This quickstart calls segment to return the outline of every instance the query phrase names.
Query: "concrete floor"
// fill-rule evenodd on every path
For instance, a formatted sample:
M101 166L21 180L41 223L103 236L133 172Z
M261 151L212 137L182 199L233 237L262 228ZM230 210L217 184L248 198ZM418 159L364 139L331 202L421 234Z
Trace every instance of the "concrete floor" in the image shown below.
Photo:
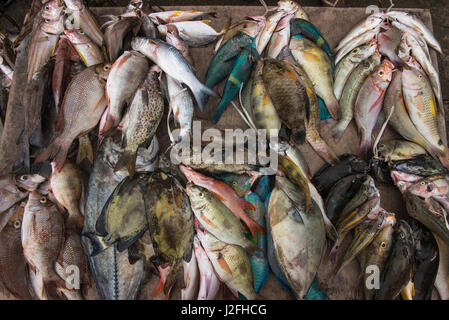
M449 12L448 0L393 0L396 8L425 8L430 9L433 21L433 27L436 38L439 40L446 54L438 56L440 75L446 107L449 107L449 54L449 23L447 19ZM157 6L195 5L259 5L259 0L160 0L151 0L151 5ZM13 0L12 4L6 8L6 13L14 19L19 25L24 19L25 9L29 7L30 0ZM390 6L390 0L345 0L346 7L366 7L370 5L375 5L385 8ZM127 4L130 0L87 0L88 3L95 6L111 6L115 5L122 6ZM15 32L16 28L3 17L0 16L0 31L7 32ZM300 0L302 6L320 6L321 0ZM269 5L275 5L278 0L264 0ZM327 0L331 2L336 0ZM2 2L7 0L0 0Z

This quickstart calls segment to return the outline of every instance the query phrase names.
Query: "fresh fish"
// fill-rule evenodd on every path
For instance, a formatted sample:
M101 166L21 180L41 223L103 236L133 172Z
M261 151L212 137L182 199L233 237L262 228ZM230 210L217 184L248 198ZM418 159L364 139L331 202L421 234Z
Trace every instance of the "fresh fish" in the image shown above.
M54 158L56 170L60 170L64 163L69 149L74 139L85 134L96 126L100 119L103 112L106 107L105 84L110 67L109 63L90 67L84 70L74 77L70 83L65 94L59 119L59 127L63 129L61 134L53 140L53 142L36 157L35 162L39 162Z
M137 151L140 146L149 146L152 138L156 132L163 115L164 107L164 102L158 78L159 74L158 68L152 67L149 72L145 81L135 93L130 106L122 129L123 133L122 143L125 150L115 166L114 170L119 170L125 166L128 170L130 177L134 177Z
M187 179L195 184L208 190L222 202L238 219L242 220L249 229L254 239L257 239L257 234L264 235L264 228L261 226L247 215L244 210L247 209L253 210L254 206L248 202L240 198L234 190L224 182L208 177L197 172L190 168L180 164L180 169Z
M385 56L397 67L409 68L408 67L401 58L399 58L396 52L399 45L401 41L401 35L402 35L400 31L394 27L386 27L386 30L382 28L380 29L383 30L379 33L377 41L378 41L378 49L381 54Z
M446 175L448 172L447 168L443 167L440 162L427 155L420 155L408 160L399 161L392 163L391 168L408 174L417 175L423 177L428 177L436 175Z
M273 59L265 59L263 69L263 81L266 87L268 95L272 102L279 118L287 127L291 129L295 141L300 142L304 142L306 137L306 106L308 99L306 89L297 73L286 62Z
M375 29L384 21L385 15L384 11L378 13L374 13L360 21L358 24L353 27L339 43L338 46L334 49L336 52L340 50L354 39L357 38L368 31Z
M142 24L140 29L140 33L144 36L148 38L155 39L159 38L159 34L158 30L156 26L149 17L148 15L144 14L139 18L142 20Z
M117 249L120 253L125 250L137 240L147 229L147 219L145 213L146 206L145 205L144 195L146 190L146 181L149 176L145 174L141 174L133 178L127 177L121 181L109 198L102 210L101 214L96 223L96 234L90 233L83 234L91 240L93 248L91 255L95 256L109 247L117 243Z
M32 270L39 273L42 276L44 284L44 288L49 294L54 286L59 287L66 284L57 274L54 265L58 257L64 238L64 221L63 216L58 210L55 204L51 203L47 197L41 195L34 190L29 196L24 212L23 217L21 235L24 256Z
M277 25L275 30L272 35L268 44L266 55L269 58L276 59L279 55L284 47L288 46L291 36L290 23L294 16L294 14L284 16Z
M354 107L354 116L358 128L361 135L361 139L359 152L362 157L367 157L371 146L372 132L383 104L383 99L388 86L391 80L394 66L389 60L385 59L364 82L357 96Z
M180 22L194 20L203 17L207 16L216 17L218 13L214 12L205 12L193 10L188 10L184 11L171 11L153 12L147 15L155 24L166 24L176 22Z
M84 182L83 182L80 169L74 164L68 161L67 161L61 169L60 171L55 169L55 164L52 162L52 173L49 180L51 190L58 204L67 210L68 216L65 224L66 226L77 230L81 230L84 224L84 217L80 210L85 204L81 202L84 198Z
M326 53L331 63L332 69L334 69L335 65L333 56L332 51L327 41L316 26L310 22L304 19L296 18L290 21L291 35L294 36L301 34L310 40L311 40Z
M12 216L7 221L7 223L0 233L0 285L9 293L17 299L30 300L32 299L32 289L29 283L29 277L28 268L24 256L21 239L21 231L24 209L24 205L18 204L12 208L14 208Z
M239 54L235 61L234 65L231 72L228 77L225 84L222 97L219 104L216 109L212 117L212 122L217 123L221 116L228 106L232 101L239 93L241 89L249 79L253 66L257 61L260 58L258 52L252 47L245 47Z
M205 188L188 183L186 191L190 199L190 200L194 214L204 228L218 239L228 244L232 244L240 246L252 254L256 249L256 245L244 236L244 230L238 220L226 206Z
M335 56L335 63L338 64L338 63L344 56L355 48L361 45L372 42L377 40L377 37L380 30L380 26L378 26L374 28L363 33L357 37L352 39L339 50Z
M411 119L415 126L433 148L439 154L443 164L447 164L449 151L442 140L439 134L438 114L438 110L435 98L430 84L426 76L421 71L410 69L412 70L404 70L402 76L402 86L404 99L406 107Z
M277 259L282 270L297 299L303 299L310 287L320 264L325 247L325 229L321 213L314 202L308 214L305 214L304 207L304 197L286 178L276 177L276 186L272 192L268 209L268 219Z
M416 156L426 154L426 150L419 145L415 143L409 141L396 139L392 139L387 141L381 142L378 146L379 157L385 161L392 161L405 160L416 157Z
M93 14L89 9L83 2L82 0L63 0L66 6L69 13L73 16L75 23L78 22L81 29L91 39L99 46L103 46L103 33L101 32L100 27Z
M340 162L332 166L332 165L327 164L317 171L313 177L312 182L323 197L327 197L328 192L333 185L341 179L349 175L353 174L362 173L366 173L369 171L369 167L367 163L355 155L347 154L339 156Z
M12 174L6 174L1 176L0 177L0 199L2 199L0 206L0 212L4 212L15 204L19 202L27 197L29 192L36 190L41 183L45 181L45 178L37 174L24 174L20 175Z
M331 114L334 119L338 119L339 105L338 101L336 98L333 91L333 76L331 63L326 53L311 41L305 38L294 38L291 39L289 47L295 60L305 72L310 79L313 85L313 87L317 95L321 97L324 101L330 114Z
M363 84L367 78L380 63L381 59L381 55L377 51L371 56L363 61L354 69L346 82L341 95L340 102L342 118L332 130L334 139L339 140L342 136L353 117L355 103L359 92Z
M84 64L88 67L98 64L103 63L104 61L103 55L100 49L84 32L77 29L72 29L70 30L65 30L64 33L67 37L78 53L80 57Z
M431 198L437 201L444 207L446 211L449 211L449 197L448 199L449 191L449 183L444 176L437 175L435 176L428 177L416 182L416 183L408 188L409 192L422 198L427 199ZM447 226L449 230L449 222Z
M136 36L142 22L138 17L132 16L120 16L116 17L113 17L113 19L110 23L105 30L104 37L104 41L108 52L109 60L111 63L116 61L119 56L123 53L123 50L129 50L129 43L126 42L130 40L128 39Z
M238 196L242 197L251 193L251 188L256 178L246 173L241 174L231 173L225 173L217 175L217 178L225 182L233 188L238 195Z
M262 201L262 198L264 202L267 200L268 196L271 191L271 188L269 176L262 176L259 180L256 187L255 186L254 192L259 195L259 196Z
M145 208L147 215L151 237L155 251L158 270L160 274L160 279L156 287L153 292L153 295L158 295L163 291L167 298L178 276L178 272L182 269L182 261L190 261L193 253L194 221L194 216L190 205L188 196L179 182L175 177L164 173L161 171L152 174L150 178L145 196Z
M178 29L174 26L171 25L167 26L167 31L165 35L167 43L173 46L184 56L191 66L194 66L193 60L189 52L189 47L182 39L179 34L179 33Z
M423 22L413 15L405 12L394 11L390 11L385 14L389 17L403 24L412 28L421 34L429 45L433 48L440 53L442 53L441 47L438 41L429 29L425 26Z
M375 43L373 41L372 43L360 46L354 49L343 58L337 65L335 69L334 76L334 93L337 99L340 100L344 87L352 73L363 60L367 59L375 53L376 47Z
M209 25L210 20L203 20L201 21L187 21L175 22L169 23L165 25L159 25L158 28L159 33L164 37L167 33L168 29L172 26L178 30L180 38L190 47L200 47L205 46L212 42L219 36L223 33L222 32L218 32L213 28Z
M148 60L141 53L134 51L126 51L112 64L106 84L106 96L108 107L106 115L106 120L100 128L100 135L107 132L110 129L117 126L121 119L121 114L125 103L131 99L148 74L149 66Z
M244 249L237 245L229 244L221 241L208 232L197 229L197 236L205 250L220 280L226 284L231 290L243 295L248 300L253 300L256 298L256 294L253 289L251 265Z
M413 231L408 223L404 220L399 221L398 229L393 233L394 242L382 273L381 276L379 290L374 293L373 298L375 300L394 300L399 295L401 291L409 282L412 278L413 274L414 258L415 250L414 246Z
M215 273L214 269L205 251L201 245L200 241L196 235L194 237L194 251L196 259L198 263L198 267L200 275L200 283L198 295L197 300L213 300L216 296L220 287L220 281L217 277Z
M184 279L185 288L181 289L181 300L196 300L197 295L199 286L200 276L196 257L194 253L192 253L190 262L183 261Z
M268 44L272 35L281 19L286 16L289 12L283 10L279 10L267 18L265 23L264 26L263 30L261 30L257 37L257 43L256 47L258 54L262 54L265 48Z
M136 37L132 40L131 45L133 49L141 52L154 62L169 76L178 81L187 85L191 89L201 111L204 107L201 103L201 95L204 94L216 96L216 93L201 83L196 77L192 68L178 50L172 46L171 46L160 40L153 40Z

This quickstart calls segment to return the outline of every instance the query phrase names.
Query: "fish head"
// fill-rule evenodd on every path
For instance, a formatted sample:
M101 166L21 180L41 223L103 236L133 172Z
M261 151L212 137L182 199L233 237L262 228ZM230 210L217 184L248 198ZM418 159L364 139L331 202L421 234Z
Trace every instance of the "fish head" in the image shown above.
M398 228L396 231L396 242L397 242L402 246L409 248L414 248L414 242L413 231L411 227L406 221L401 219L399 222ZM408 252L409 255L412 252Z
M20 175L16 175L15 178L15 182L18 187L22 189L24 189L28 191L33 191L37 189L40 184L44 182L46 178L40 175L36 174L22 174Z
M51 202L48 196L42 194L35 190L30 193L28 199L26 206L26 209L31 211L34 212L39 213L40 211L48 209L54 206L54 203Z
M180 171L184 174L188 181L192 182L195 184L203 184L207 182L209 182L213 179L206 176L194 170L190 167L181 164L179 167Z
M41 10L41 14L42 18L47 19L52 21L54 20L58 20L62 14L64 9L63 2L60 0L51 0L46 3L45 4Z
M45 32L53 35L57 35L61 34L64 30L64 16L61 15L58 19L54 20L46 19L43 20L41 25L41 29Z
M212 198L212 195L207 189L200 186L196 185L191 182L188 182L186 188L186 192L189 197L192 204L192 207L196 207L199 203L200 204L204 203Z
M157 28L159 32L162 36L165 36L167 34L168 30L168 25L162 24L161 24L157 26Z
M95 67L95 70L98 75L100 79L107 80L109 74L112 67L112 63L103 63L105 64L100 64Z
M13 214L9 219L7 223L8 226L13 230L14 230L20 233L22 224L23 218L24 210L26 203L27 202L21 202L16 208Z
M282 11L288 12L292 12L297 10L299 6L295 1L287 0L282 0L278 2L278 6L277 10Z
M394 65L390 60L386 59L385 59L379 67L377 71L376 77L377 77L380 83L385 84L382 86L386 88L391 81L392 76L394 67Z
M382 257L386 258L393 241L394 228L396 224L396 219L394 214L386 215L382 230L379 233L373 243L376 246L375 249L378 255Z
M67 9L72 10L81 10L85 7L83 1L81 0L64 0L65 6L66 4Z
M428 81L426 75L422 72L418 70L412 68L408 70L404 68L402 75L402 79L403 87L406 89L416 91L420 91L427 87L428 85Z
M84 44L89 43L89 39L87 35L80 29L67 29L69 30L64 30L64 35L68 38L71 43L75 45L80 44Z

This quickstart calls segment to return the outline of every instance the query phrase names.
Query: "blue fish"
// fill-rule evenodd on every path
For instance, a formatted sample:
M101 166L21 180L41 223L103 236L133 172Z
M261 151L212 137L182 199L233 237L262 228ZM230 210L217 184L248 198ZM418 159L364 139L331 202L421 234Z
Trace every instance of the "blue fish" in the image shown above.
M315 277L308 292L304 298L306 300L331 300L327 295L318 289L318 282L316 277Z
M265 202L269 193L271 192L271 188L269 176L267 176L265 175L260 178L258 183L254 191L259 196L261 200Z

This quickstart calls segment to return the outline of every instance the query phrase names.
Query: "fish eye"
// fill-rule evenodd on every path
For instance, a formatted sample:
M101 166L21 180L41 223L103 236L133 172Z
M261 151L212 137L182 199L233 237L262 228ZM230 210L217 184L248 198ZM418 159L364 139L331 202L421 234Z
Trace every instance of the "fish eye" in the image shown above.
M404 233L400 233L400 237L403 241L406 237Z
M381 76L385 73L383 71L379 71L378 74L380 76Z
M41 202L39 203L45 204L47 202L47 198L45 197L41 197L39 201Z
M420 74L418 76L419 79L422 79L423 76Z
M382 242L381 245L382 248L385 248L386 246L386 242Z
M105 65L104 68L105 71L108 71L109 69L109 65Z
M420 184L424 186L426 184L423 180Z
M22 181L26 181L28 179L28 175L21 175L19 179Z
M358 51L358 49L356 48L351 52L353 53L357 53Z
M234 180L232 183L233 186L236 186L237 184L236 180L235 182Z
M45 8L45 10L49 10L50 9L49 5L46 5Z
M82 35L84 35L84 31L80 30L79 29L79 33Z
M204 195L201 191L199 194L200 197L203 197Z
M21 221L19 220L15 220L13 225L15 229L19 229L21 226Z

